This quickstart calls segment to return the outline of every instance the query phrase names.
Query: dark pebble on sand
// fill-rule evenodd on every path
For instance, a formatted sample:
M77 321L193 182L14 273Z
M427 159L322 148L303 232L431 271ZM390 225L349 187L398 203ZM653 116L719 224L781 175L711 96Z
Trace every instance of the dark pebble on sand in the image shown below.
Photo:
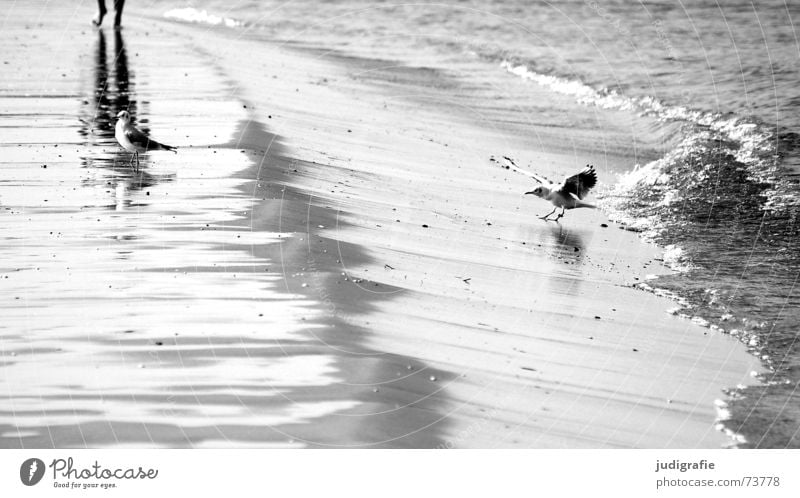
M599 316L595 316L593 317L597 320L599 320L602 318Z
M157 341L156 340L155 345L160 346L164 345L163 344L163 342L161 341Z
M426 224L423 224L422 227L424 228L428 228L430 227Z
M634 352L638 352L638 349L634 348L631 350Z
M601 223L600 226L604 228L607 228L608 226L607 224L603 223Z

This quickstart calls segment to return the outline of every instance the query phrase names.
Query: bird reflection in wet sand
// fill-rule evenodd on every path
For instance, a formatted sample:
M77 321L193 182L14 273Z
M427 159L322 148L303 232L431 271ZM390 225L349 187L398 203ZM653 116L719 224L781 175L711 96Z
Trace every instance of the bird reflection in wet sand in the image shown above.
M548 258L553 258L564 264L573 265L582 265L587 256L587 235L591 241L591 236L584 230L580 230L573 228L565 228L560 225L551 225L546 228L543 227L530 230L525 238L531 246L540 248L544 251Z
M585 255L585 239L579 231L551 225L546 231L550 239L547 245L552 251L552 255L558 262L559 271L547 272L547 284L549 292L554 295L573 296L578 295L584 282L581 271L575 267L583 264Z
M551 226L549 232L552 240L551 244L559 258L581 260L585 250L585 244L582 236L579 231L572 229L565 229L560 226Z

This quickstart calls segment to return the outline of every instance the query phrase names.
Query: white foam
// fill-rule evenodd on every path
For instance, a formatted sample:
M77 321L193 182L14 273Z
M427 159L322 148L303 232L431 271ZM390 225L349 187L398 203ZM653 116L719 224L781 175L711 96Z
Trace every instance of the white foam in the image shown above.
M629 110L653 117L662 122L685 122L693 125L681 143L662 158L637 168L621 178L617 190L620 195L639 184L650 185L662 184L664 168L680 155L706 147L710 140L716 144L731 143L736 145L726 151L748 167L748 173L754 181L770 184L774 187L766 192L768 200L765 207L771 209L781 206L791 206L800 203L800 198L782 186L785 181L780 173L779 160L775 133L767 127L740 117L702 111L682 106L667 105L652 97L629 98L612 90L602 89L598 90L578 80L536 72L524 65L503 61L500 66L507 71L522 78L536 83L557 93L574 97L580 103L606 109ZM671 197L662 199L661 205L669 205Z
M732 441L734 445L746 444L747 440L743 435L732 430L724 424L731 419L731 414L728 403L717 398L714 403L717 414L715 422L715 429L725 433Z
M663 259L665 264L674 271L683 272L689 271L692 267L691 262L686 257L683 249L677 245L671 244L664 247Z
M529 70L525 65L515 65L507 61L503 61L500 66L513 74L536 83L558 93L575 97L579 103L592 105L609 109L633 109L632 101L613 92L600 93L591 87L579 81L540 73Z
M214 25L223 25L229 27L234 27L241 26L242 23L233 19L222 17L209 13L205 10L197 9L190 7L178 8L167 11L164 15L165 18L178 20L186 22Z

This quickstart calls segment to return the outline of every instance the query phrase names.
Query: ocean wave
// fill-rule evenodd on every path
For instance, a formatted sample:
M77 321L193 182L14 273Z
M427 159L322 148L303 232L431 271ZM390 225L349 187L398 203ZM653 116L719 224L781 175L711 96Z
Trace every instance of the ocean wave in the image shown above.
M652 97L629 97L612 90L594 88L578 80L534 71L525 65L503 60L500 66L510 73L543 86L557 93L574 97L578 103L606 109L630 111L665 122L676 122L684 125L683 138L676 148L661 158L643 166L638 165L629 173L620 178L613 193L616 198L633 195L644 185L664 184L664 172L671 161L684 159L689 153L701 153L712 147L719 153L719 145L724 146L724 152L747 167L750 181L771 184L771 189L766 192L768 200L764 207L768 210L790 209L800 205L800 199L797 194L797 185L787 182L781 169L780 141L773 130L761 123L751 119L694 109L684 106L667 104ZM635 220L628 218L627 222L647 229L651 224L646 220ZM662 192L665 196L661 203L668 203L671 198L669 192Z
M236 27L245 25L242 22L231 18L221 17L210 13L203 9L197 9L190 7L178 8L172 9L164 13L164 17L168 19L176 20L185 22L212 25L220 25L228 27Z

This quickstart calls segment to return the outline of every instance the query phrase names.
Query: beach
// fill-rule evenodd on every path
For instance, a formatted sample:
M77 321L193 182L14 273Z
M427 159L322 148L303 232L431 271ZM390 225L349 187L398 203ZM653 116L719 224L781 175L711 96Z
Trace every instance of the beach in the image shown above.
M594 163L601 184L613 184L618 175L675 144L639 116L616 109L602 114L566 96L512 77L499 84L478 61L458 73L400 61L403 57L358 57L338 51L277 42L221 26L178 23L130 4L123 31L91 27L91 5L44 7L36 3L7 10L0 36L4 48L0 109L2 270L0 448L164 447L485 448L720 448L741 442L717 424L727 416L728 389L755 384L764 366L736 337L677 315L675 301L646 289L653 276L670 274L663 250L598 210L570 210L558 224L537 219L552 207L526 194L533 182L498 165L503 154L555 180ZM116 113L125 108L158 140L179 147L178 153L150 152L137 175L112 137Z

